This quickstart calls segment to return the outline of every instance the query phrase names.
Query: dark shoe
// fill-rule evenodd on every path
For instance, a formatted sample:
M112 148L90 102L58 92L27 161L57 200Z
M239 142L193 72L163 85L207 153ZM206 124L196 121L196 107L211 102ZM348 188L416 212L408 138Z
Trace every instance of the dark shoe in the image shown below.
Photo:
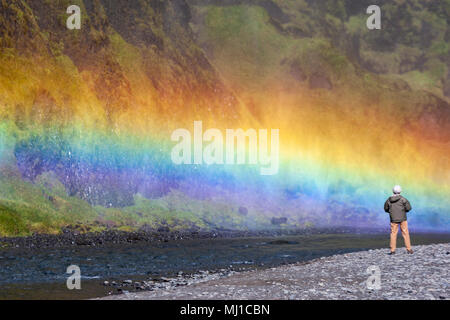
M395 251L391 251L388 255L394 255L395 253Z
M409 254L413 254L413 250L407 250L408 255Z

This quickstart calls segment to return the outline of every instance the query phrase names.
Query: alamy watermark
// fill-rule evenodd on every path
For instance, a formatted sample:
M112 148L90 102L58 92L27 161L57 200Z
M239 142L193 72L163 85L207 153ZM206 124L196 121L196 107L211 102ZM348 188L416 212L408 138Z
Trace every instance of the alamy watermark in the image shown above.
M66 27L70 30L80 30L81 28L81 10L79 6L75 5L72 5L67 8L67 14L70 14L66 22Z
M381 271L379 267L375 265L374 265L367 267L366 273L370 275L367 280L366 283L367 289L372 290L380 290L381 288Z
M371 5L367 8L366 13L372 15L367 18L366 25L369 30L373 30L375 29L380 30L381 28L381 10L379 6L377 5Z
M69 290L77 289L75 290L81 290L81 271L79 266L75 265L70 265L67 269L66 273L71 275L67 278L66 285Z
M77 5L71 5L67 8L66 13L70 15L66 21L66 25L69 30L81 30L81 8ZM370 15L366 21L366 25L369 30L377 29L377 30L381 29L381 8L377 5L371 5L367 8L366 13Z
M243 164L260 165L260 175L274 175L278 173L279 165L279 129L270 129L270 151L269 148L269 134L267 129L248 129L245 131L242 129L226 129L224 135L220 129L211 128L203 132L203 125L202 121L194 121L193 136L189 130L183 128L177 129L171 134L171 141L179 142L173 148L171 154L171 159L174 164L193 164L200 165L204 164L209 165L215 164L222 165L241 165ZM205 142L209 144L204 145Z

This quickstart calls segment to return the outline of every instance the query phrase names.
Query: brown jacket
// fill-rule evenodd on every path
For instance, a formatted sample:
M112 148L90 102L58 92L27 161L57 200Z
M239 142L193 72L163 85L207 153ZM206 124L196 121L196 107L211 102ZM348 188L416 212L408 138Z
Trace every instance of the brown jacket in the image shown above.
M402 196L400 195L393 195L387 199L384 205L384 210L390 214L390 218L391 222L399 223L403 221L406 221L407 219L406 213L410 211L412 209L410 204L408 200Z

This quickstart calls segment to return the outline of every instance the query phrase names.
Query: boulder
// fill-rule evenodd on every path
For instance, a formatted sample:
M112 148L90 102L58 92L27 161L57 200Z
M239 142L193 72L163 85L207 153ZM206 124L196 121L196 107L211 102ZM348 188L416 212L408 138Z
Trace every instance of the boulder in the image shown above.
M334 87L333 86L330 80L327 76L320 74L315 74L311 75L309 79L309 85L310 89L323 89L330 90Z
M287 218L285 217L272 217L271 222L274 225L278 225L282 224L287 223Z
M245 207L239 207L238 212L240 215L245 216L248 214L248 209Z

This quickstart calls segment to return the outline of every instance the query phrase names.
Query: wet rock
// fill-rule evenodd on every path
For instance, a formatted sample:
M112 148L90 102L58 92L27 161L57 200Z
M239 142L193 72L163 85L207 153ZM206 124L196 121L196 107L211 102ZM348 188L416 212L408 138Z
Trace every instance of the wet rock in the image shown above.
M170 232L170 231L169 227L165 226L162 226L158 228L157 231L160 232Z
M278 245L292 244L296 244L299 242L285 240L283 239L279 239L272 241L268 242L269 244Z
M293 78L300 82L304 82L307 78L307 77L302 69L300 63L297 61L295 61L291 64L290 69L290 73Z
M9 247L26 248L48 248L76 246L94 246L112 244L119 244L143 242L155 243L164 242L171 240L178 240L224 238L253 237L269 237L285 235L329 234L346 233L362 233L370 234L386 231L382 229L334 228L313 228L281 230L266 230L240 231L224 229L208 230L209 231L195 229L191 230L160 232L149 227L146 231L142 230L135 232L118 231L113 229L100 232L74 232L73 227L69 226L62 229L62 233L58 235L36 234L26 237L6 237L0 238L0 246L5 248ZM287 218L283 217L279 218L275 217L272 220L272 224L277 225L287 222Z
M449 99L450 97L450 73L449 71L449 76L445 82L444 83L443 92L444 96L448 97Z
M279 225L285 223L287 223L287 218L285 217L274 217L271 219L271 223L274 225Z
M331 81L327 76L319 74L314 74L310 76L309 81L309 85L310 89L323 89L330 90L334 87L333 86Z
M248 209L245 207L239 207L238 212L240 215L245 216L248 214Z
M153 228L147 224L145 224L140 227L138 232L146 233L150 233L155 231L154 228Z
M411 87L409 85L407 81L400 79L396 79L392 84L392 88L397 91L411 91Z

